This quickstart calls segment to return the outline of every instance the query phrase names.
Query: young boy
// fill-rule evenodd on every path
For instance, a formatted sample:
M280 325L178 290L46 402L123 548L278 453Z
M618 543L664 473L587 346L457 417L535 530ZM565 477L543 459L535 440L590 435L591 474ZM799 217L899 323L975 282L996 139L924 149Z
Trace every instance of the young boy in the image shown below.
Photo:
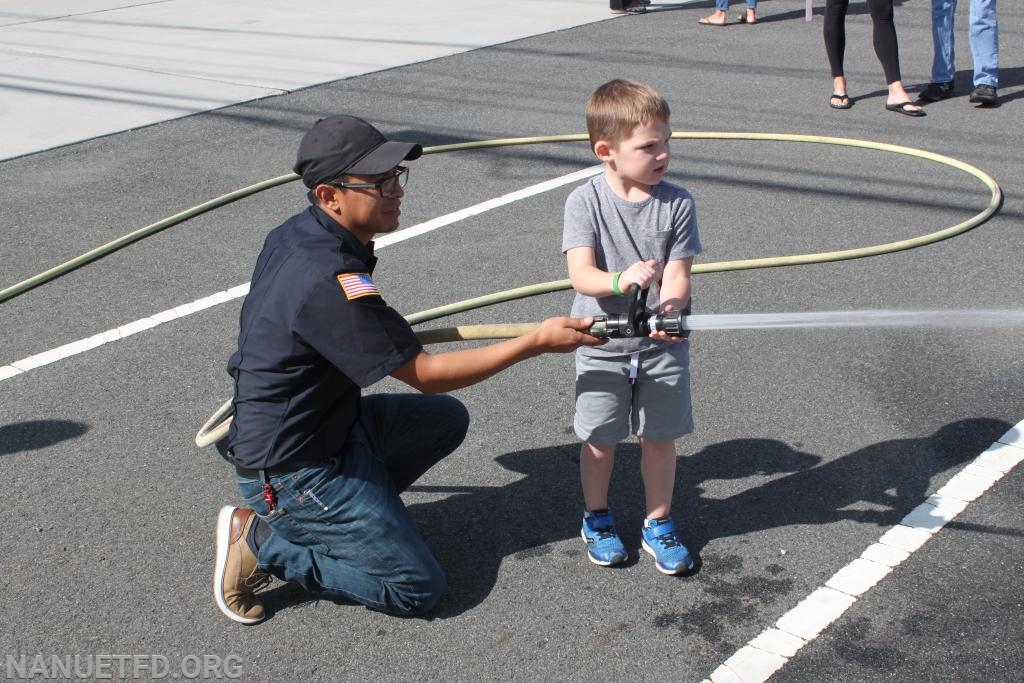
M690 273L694 255L701 251L693 199L685 189L662 180L669 164L670 110L664 99L649 86L616 78L598 88L588 99L586 117L592 150L605 164L604 172L573 191L566 202L562 250L567 257L569 275L576 293L572 309L574 316L627 314L631 285L649 290L647 304L652 313L684 309L690 300ZM688 343L655 331L648 337L611 339L607 344L577 350L575 433L582 439L580 470L585 507L582 530L590 561L606 567L625 561L628 555L617 533L607 499L617 443L635 433L642 446L641 470L646 500L646 516L642 531L642 547L654 556L659 571L671 575L687 572L694 564L689 552L679 540L670 512L677 463L674 440L692 431Z

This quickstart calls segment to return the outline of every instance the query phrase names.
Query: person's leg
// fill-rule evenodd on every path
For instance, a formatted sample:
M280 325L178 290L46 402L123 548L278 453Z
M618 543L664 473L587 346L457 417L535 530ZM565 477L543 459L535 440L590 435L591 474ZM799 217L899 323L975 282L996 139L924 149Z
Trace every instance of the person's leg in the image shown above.
M445 588L444 574L421 537L406 507L402 503L387 465L370 447L371 439L359 420L339 457L326 466L316 466L270 478L278 500L272 512L267 510L261 480L236 477L246 502L273 531L258 550L259 568L285 581L297 583L311 593L347 598L385 612L407 615L428 611L439 599Z
M641 472L645 490L646 518L662 518L670 516L672 500L675 484L677 455L674 440L651 440L641 438L642 453L641 460Z
M585 507L587 511L604 510L609 507L608 496L614 463L616 443L601 445L585 442L581 444L580 459L580 475Z
M674 489L677 458L674 441L693 430L689 361L689 342L680 342L643 355L636 383L632 418L635 433L640 437L642 449L641 471L645 489L646 514L642 532L642 547L654 557L658 570L666 574L680 574L692 568L694 560L679 538L670 515Z
M912 99L906 91L902 83L899 60L898 41L893 18L893 0L868 0L873 26L873 46L884 71L888 92L886 103L887 108L894 108L901 113L913 116L923 115L923 108L910 103Z
M588 557L591 562L600 566L612 566L627 560L628 554L617 533L614 517L608 505L608 493L614 461L615 444L600 445L584 442L581 447L580 466L581 480L585 502L581 532L581 536L586 544Z
M957 0L932 0L932 31L934 54L931 75L931 83L947 83L954 81L955 71L955 52L954 19Z
M844 73L845 31L845 20L849 0L826 0L823 28L823 36L833 82L833 90L834 96L830 98L830 104L836 107L844 107L848 104L847 91L847 85Z
M580 456L580 472L585 508L589 510L601 510L608 508L608 491L613 467L616 444L628 436L632 386L629 381L629 358L594 358L576 353L576 411L574 419L574 431L582 441Z
M675 524L671 517L672 495L675 487L676 455L674 441L660 441L641 439L642 449L641 470L645 488L646 512L642 533L642 547L655 558L657 568L664 574L673 575L685 572L692 568L693 562L690 552L679 539Z
M969 35L974 67L973 82L975 86L984 85L998 87L999 57L999 44L996 0L971 0L969 24Z
M757 16L756 12L757 4L757 0L747 0L746 5L745 12L739 15L739 20L744 23L751 24L757 22Z
M728 23L727 10L728 10L729 0L715 0L715 9L711 14L699 19L699 23L707 25L724 25Z
M371 451L383 461L398 492L403 492L432 466L457 449L464 439L469 423L469 413L460 401L447 395L393 394L379 394L363 397L362 412L359 420Z
M641 472L645 489L646 517L651 518L668 517L671 513L672 498L675 485L676 459L675 440L693 431L693 417L690 380L689 342L678 342L642 355L635 384L631 417L634 431L640 439L642 449Z
M899 61L898 41L893 20L893 0L868 0L873 26L873 44L876 55L883 68L887 84L901 81L901 75Z
M586 544L589 561L602 566L609 566L621 563L628 555L616 532L614 519L608 504L608 497L616 444L628 435L629 406L632 388L628 380L629 367L628 360L593 358L576 353L576 414L574 420L575 433L583 440L580 453L580 473L584 504L584 511L581 535Z

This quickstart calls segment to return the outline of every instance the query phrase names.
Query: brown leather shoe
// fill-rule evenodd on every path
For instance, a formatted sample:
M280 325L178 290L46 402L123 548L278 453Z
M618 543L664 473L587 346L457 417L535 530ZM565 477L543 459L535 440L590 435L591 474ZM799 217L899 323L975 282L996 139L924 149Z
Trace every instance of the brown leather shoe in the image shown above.
M243 624L253 624L265 619L265 609L254 593L255 589L269 580L269 575L258 570L258 560L246 540L253 523L258 519L253 509L224 506L218 515L216 538L216 557L213 592L217 607L230 619Z

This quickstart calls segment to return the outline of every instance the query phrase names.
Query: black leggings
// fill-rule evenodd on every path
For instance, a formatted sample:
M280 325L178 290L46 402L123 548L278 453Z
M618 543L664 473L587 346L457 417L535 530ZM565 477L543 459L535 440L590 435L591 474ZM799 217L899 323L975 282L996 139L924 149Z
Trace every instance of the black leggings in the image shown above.
M873 24L873 43L876 54L884 70L887 84L902 80L900 72L897 36L893 21L893 0L867 0ZM845 48L845 21L849 0L826 0L824 20L824 40L833 78L844 75L843 63Z

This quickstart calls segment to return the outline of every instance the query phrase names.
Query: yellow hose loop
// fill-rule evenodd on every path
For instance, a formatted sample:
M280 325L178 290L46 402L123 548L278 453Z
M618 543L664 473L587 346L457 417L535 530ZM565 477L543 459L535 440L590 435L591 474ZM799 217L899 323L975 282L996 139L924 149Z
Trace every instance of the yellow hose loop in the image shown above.
M218 409L201 427L195 438L195 442L197 446L202 447L213 444L227 436L228 431L234 414L233 403L233 398L222 404Z
M261 191L286 183L299 177L294 174L288 174L254 184L210 200L139 229L99 247L93 249L77 257L0 291L0 303L12 298L26 291L98 259L143 238L216 208L220 207Z
M826 259L819 254L738 261L702 265L717 266L716 271L697 271L693 272L712 272L851 259L912 248L957 235L981 224L997 211L1002 201L1002 193L997 183L981 170L952 158L907 147L853 139L791 134L707 132L673 132L672 139L689 139L753 140L829 144L878 150L913 156L943 164L977 177L989 188L992 196L989 206L974 218L951 228L919 238L872 247L830 253ZM144 227L21 282L0 290L0 303L155 233L211 210L251 195L299 179L296 174L290 173L257 183L213 199ZM426 147L423 154L428 154L521 145L588 141L586 134L561 135L495 139Z

